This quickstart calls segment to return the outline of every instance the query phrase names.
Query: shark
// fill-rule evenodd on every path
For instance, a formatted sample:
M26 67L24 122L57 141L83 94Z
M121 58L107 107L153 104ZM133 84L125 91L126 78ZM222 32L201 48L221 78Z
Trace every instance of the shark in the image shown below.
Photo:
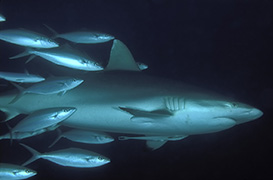
M204 89L189 85L181 82L163 78L151 76L141 72L132 54L126 45L118 39L115 39L111 48L109 61L106 67L103 71L95 72L89 72L83 75L84 83L80 86L67 92L65 95L61 96L54 94L47 95L31 94L27 94L11 105L9 102L17 95L18 91L8 91L0 95L0 110L6 114L6 120L14 117L20 114L29 114L35 111L47 108L66 107L68 104L78 110L61 124L74 128L96 131L139 135L145 141L149 149L158 149L169 140L175 140L169 137L180 137L176 140L192 135L211 133L222 131L233 127L234 126L254 120L262 116L263 112L257 108Z

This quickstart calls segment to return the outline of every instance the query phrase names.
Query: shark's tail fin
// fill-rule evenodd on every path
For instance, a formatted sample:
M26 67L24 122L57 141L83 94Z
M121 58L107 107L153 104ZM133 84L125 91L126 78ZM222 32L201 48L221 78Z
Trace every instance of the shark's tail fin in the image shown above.
M18 92L17 96L15 96L15 98L9 102L9 104L13 104L14 103L19 99L25 94L24 92L24 88L20 86L15 83L10 82L12 83L10 84L12 84L19 90L19 94Z
M25 166L40 158L41 158L41 153L40 153L34 149L24 144L20 143L20 145L21 145L31 152L33 156L28 160L24 163L23 162L22 166Z
M58 135L58 137L54 140L52 144L47 147L50 148L58 142L62 137L61 133L62 135L62 133L60 129L60 128L57 129Z

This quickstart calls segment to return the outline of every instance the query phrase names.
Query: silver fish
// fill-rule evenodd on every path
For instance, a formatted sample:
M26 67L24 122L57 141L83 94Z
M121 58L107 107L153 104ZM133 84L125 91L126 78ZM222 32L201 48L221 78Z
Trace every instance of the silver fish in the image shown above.
M38 75L29 74L25 73L20 73L4 72L0 72L0 78L4 79L8 81L16 82L21 83L35 83L40 82L45 80L46 79Z
M33 176L37 174L37 172L31 169L21 166L12 164L4 163L0 163L0 179L3 180L13 180L26 179Z
M29 87L25 89L22 87L16 84L12 83L14 86L18 88L20 92L19 93L10 103L11 104L15 102L23 96L23 95L28 94L40 94L45 95L61 93L62 95L66 93L66 91L70 90L80 85L83 81L82 79L79 79L67 77L59 77L57 78L50 78L42 82L40 82Z
M1 13L0 16L0 22L6 21L6 19Z
M41 154L32 148L26 145L22 144L21 145L23 146L33 154L32 158L31 158L23 164L23 166L27 165L36 160L40 158L45 159L60 165L65 166L75 167L84 168L89 168L101 166L106 164L110 162L110 159L107 158L101 155L94 152L82 149L76 148L71 148L59 150Z
M70 107L62 107L58 108L51 108L39 110L32 113L22 120L13 128L11 130L12 133L21 132L33 132L48 128L60 123L72 115L76 110L76 108Z
M76 49L68 46L64 46L64 47L55 48L51 49L41 50L28 49L24 52L18 55L11 57L10 58L10 59L14 59L32 54L38 56L55 64L66 67L74 69L82 70L87 71L99 71L103 70L103 68L99 63L94 60L93 61L90 57ZM32 57L27 61L28 63L32 58Z
M60 34L58 34L54 37L58 38L62 38L75 43L91 44L102 43L110 41L114 39L115 37L111 35L103 33L90 31L77 31L73 32L66 33Z
M9 29L7 30L1 30L0 33L0 39L4 41L22 46L28 47L39 48L52 48L60 46L58 44L58 43L46 36L35 32L23 29Z
M101 132L87 131L85 130L75 129L62 133L58 128L59 132L59 136L56 139L49 147L51 147L59 140L63 137L73 141L78 142L90 144L103 144L108 143L114 141L114 139L110 136L108 134Z

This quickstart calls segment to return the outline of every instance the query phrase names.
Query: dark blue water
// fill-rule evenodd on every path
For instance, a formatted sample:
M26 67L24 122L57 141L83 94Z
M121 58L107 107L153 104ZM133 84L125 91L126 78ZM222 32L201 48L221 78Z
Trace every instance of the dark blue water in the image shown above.
M0 29L23 28L50 35L50 33L42 24L47 24L60 33L77 30L87 29L111 34L126 44L136 59L149 65L149 69L144 73L174 79L210 89L235 98L259 108L264 112L264 116L258 120L237 126L222 132L204 135L191 136L181 141L168 143L160 149L152 152L145 151L145 143L141 141L118 141L103 145L84 145L75 143L62 139L52 150L70 147L80 147L98 152L112 159L110 164L101 167L90 169L82 169L62 167L45 160L39 160L27 166L39 172L33 179L78 179L82 180L109 179L157 179L161 178L176 179L273 179L272 133L273 87L272 53L273 46L272 29L273 2L269 0L251 1L241 0L187 0L183 1L165 0L73 0L27 0L23 1L13 0L1 0L0 5L0 13L6 17L7 21L0 24ZM64 69L49 63L38 61L25 65L24 60L10 61L9 57L21 52L23 48L0 41L0 70L23 72L26 67L32 73L61 75ZM8 140L1 140L0 145L0 161L10 163L21 164L32 155L16 142L11 146ZM103 44L79 46L106 65L112 42ZM56 137L55 131L46 134L21 141L43 152L48 151L47 147ZM8 131L4 124L0 124L2 133ZM21 117L10 122L15 124ZM13 87L8 85L7 89Z

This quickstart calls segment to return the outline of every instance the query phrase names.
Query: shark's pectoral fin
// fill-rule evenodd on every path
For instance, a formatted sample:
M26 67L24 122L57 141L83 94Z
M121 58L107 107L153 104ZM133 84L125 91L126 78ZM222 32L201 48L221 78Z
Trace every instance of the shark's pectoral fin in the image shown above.
M155 150L163 146L167 141L165 140L150 140L146 141L146 147L150 150Z
M156 119L164 118L169 117L173 115L173 113L167 110L163 109L156 110L152 111L148 111L132 108L124 107L120 107L118 108L132 115L131 120L136 121L147 122L151 122L155 120Z

